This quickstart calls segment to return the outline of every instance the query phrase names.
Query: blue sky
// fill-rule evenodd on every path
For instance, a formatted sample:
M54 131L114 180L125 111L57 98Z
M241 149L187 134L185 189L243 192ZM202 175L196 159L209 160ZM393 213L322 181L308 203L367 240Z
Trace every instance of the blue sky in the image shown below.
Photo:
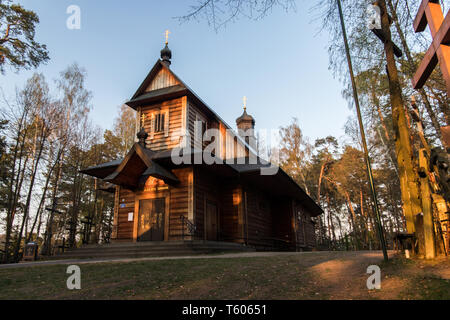
M38 68L50 82L71 63L76 62L88 70L87 87L93 94L93 109L91 115L93 122L106 129L111 127L120 105L131 97L157 59L164 43L164 30L170 29L169 46L173 53L171 69L186 83L231 126L235 127L235 119L242 114L242 96L247 96L248 112L254 116L257 128L274 129L288 124L293 117L297 117L303 133L313 139L327 135L342 136L344 123L351 113L346 102L341 96L342 86L328 69L327 33L318 34L320 21L315 21L310 11L312 3L298 0L296 12L285 12L279 7L261 21L242 19L228 25L217 33L203 20L180 24L174 17L185 14L194 0L169 0L165 1L133 0L126 1L86 0L22 0L17 2L39 14L41 21L37 29L37 41L47 44L51 59L48 64ZM20 88L35 70L15 72L8 69L6 74L0 77L0 85L7 96L13 95L16 86ZM66 28L67 7L73 4L81 7L81 30L70 30Z

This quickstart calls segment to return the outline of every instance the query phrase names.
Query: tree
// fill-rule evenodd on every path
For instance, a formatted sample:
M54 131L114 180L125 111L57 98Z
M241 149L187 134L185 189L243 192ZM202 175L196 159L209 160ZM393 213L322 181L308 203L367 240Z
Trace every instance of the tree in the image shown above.
M37 14L32 11L24 9L20 4L10 4L11 0L2 0L0 4L0 71L4 74L6 65L9 65L18 70L22 68L29 69L33 67L36 68L39 64L44 63L49 59L48 52L46 46L35 41L35 28L39 21Z
M37 240L44 253L52 254L55 244L65 239L73 246L77 246L83 237L82 233L91 234L91 228L83 228L81 221L84 217L92 217L95 225L90 241L94 243L110 241L114 203L114 194L103 192L99 181L80 173L81 169L122 157L125 149L130 147L134 136L135 114L124 109L119 113L114 132L93 126L89 117L91 93L85 86L86 71L76 64L72 64L62 72L56 82L57 91L52 94L42 74L34 74L18 92L14 101L5 100L1 110L0 134L0 226L6 230L4 262L16 262L20 260L25 243ZM47 211L49 207L57 210L60 214Z
M60 74L60 78L57 82L58 88L61 94L61 101L66 111L66 125L64 126L62 134L69 138L61 154L59 169L54 182L54 188L58 189L62 194L60 195L61 201L68 204L69 220L75 226L79 219L80 215L80 211L83 204L82 200L85 178L79 171L87 166L89 160L84 156L92 143L96 141L95 133L88 117L89 112L91 108L90 101L93 94L85 87L86 75L86 71L76 64L72 64ZM69 240L69 246L76 246L76 228L70 229ZM54 192L53 198L52 202L56 202L56 197L58 193ZM47 229L52 227L50 223Z
M137 115L135 111L131 108L126 105L122 105L119 110L119 113L114 122L114 127L113 131L115 136L120 139L121 146L120 151L122 157L124 157L131 147L135 141L137 130L136 132Z
M448 123L449 116L448 97L438 68L434 71L431 79L423 89L416 91L412 88L411 81L419 62L428 48L429 40L422 35L414 33L412 26L420 1L400 0L396 1L382 0L373 2L381 9L381 25L385 40L382 44L367 26L367 2L358 2L343 0L344 8L344 16L348 29L351 54L358 79L358 89L362 99L363 116L375 134L370 135L370 149L383 151L379 153L389 154L389 150L396 150L395 163L388 164L385 156L380 156L378 152L372 152L377 158L378 163L389 172L393 168L398 176L403 205L403 212L407 220L407 229L409 233L416 232L421 253L421 224L416 215L423 211L421 197L419 193L418 158L422 137L425 136L428 145L441 145L440 127ZM320 0L318 7L324 20L324 25L332 34L329 47L331 68L346 81L346 71L342 64L344 57L343 44L339 40L338 19L335 0ZM413 96L417 96L419 111L424 129L419 133L412 124L412 111L410 102ZM393 47L394 42L402 48L403 56L399 58L394 58ZM387 150L379 149L380 142L385 145ZM389 203L395 207L396 199L391 199ZM349 98L347 89L344 96ZM383 134L386 139L382 139Z
M42 159L47 140L55 125L59 112L56 104L52 104L50 100L48 86L42 74L35 74L28 82L22 93L23 99L23 103L32 107L30 115L30 136L28 141L30 158L30 167L26 175L27 185L28 183L25 201L22 206L22 220L15 245L14 260L18 262L21 243L23 236L24 228L28 225L29 213L35 184L38 173L39 165ZM25 238L27 236L25 231Z
M286 127L281 127L280 130L280 139L281 137L279 154L280 158L280 163L284 170L295 179L299 179L297 181L305 190L308 195L310 192L306 181L307 171L305 165L311 155L311 151L312 147L304 137L298 124L298 120L294 118L291 124Z
M226 1L218 0L201 0L195 5L191 5L189 12L185 15L177 18L181 21L189 21L194 19L205 18L210 26L211 24L216 31L223 27L228 23L240 18L240 17L244 17L257 20L262 18L269 14L274 7L280 7L287 11L295 8L295 0L266 0L262 1L256 0L230 0Z

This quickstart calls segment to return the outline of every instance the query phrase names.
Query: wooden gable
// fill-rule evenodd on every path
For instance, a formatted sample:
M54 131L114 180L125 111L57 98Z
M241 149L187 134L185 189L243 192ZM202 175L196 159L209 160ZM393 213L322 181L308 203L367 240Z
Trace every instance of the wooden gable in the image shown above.
M139 97L144 95L149 92L163 89L172 87L177 85L183 88L186 88L185 84L162 62L159 58L137 90L133 96L131 100L132 101Z
M140 186L150 177L154 177L158 179L164 180L165 183L170 184L176 184L179 182L176 176L171 172L160 165L152 161L151 158L156 153L146 148L137 143L135 143L115 171L102 180L118 185L133 189Z
M161 68L156 74L147 87L145 91L146 92L165 88L180 84L180 83L167 68Z

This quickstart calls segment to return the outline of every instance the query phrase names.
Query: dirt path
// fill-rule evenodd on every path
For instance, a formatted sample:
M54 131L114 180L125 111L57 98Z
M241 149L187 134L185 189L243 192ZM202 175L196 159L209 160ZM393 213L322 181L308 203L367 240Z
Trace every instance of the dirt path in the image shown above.
M311 273L313 284L319 295L326 293L328 299L368 299L377 295L377 290L368 290L366 284L367 278L371 275L367 273L367 268L372 265L376 265L380 267L381 271L383 294L383 299L394 299L397 292L393 295L391 290L389 290L390 285L383 276L383 256L381 252L345 252L344 254L336 252L330 252L304 263L312 265L305 265ZM390 258L394 257L394 252L389 253Z
M407 260L396 255L394 251L389 252L390 261L385 264L381 252L361 251L357 252L334 252L320 253L316 256L299 262L310 272L312 279L312 285L320 297L324 294L327 299L386 299L413 298L422 297L422 294L433 296L433 288L438 281L439 287L443 282L446 288L450 288L450 259L446 257L439 258L432 261L420 260ZM368 276L367 267L371 265L376 265L380 267L381 273L381 290L368 290L367 285ZM436 288L437 299L441 293L437 291L442 288ZM415 292L407 292L411 289ZM449 297L449 291L445 296Z
M312 252L245 252L241 253L234 253L211 255L202 255L180 256L149 257L145 258L116 258L94 259L78 259L56 260L29 262L23 262L16 264L0 264L0 269L20 268L27 267L43 266L58 265L81 264L113 263L122 263L146 261L174 260L187 259L209 259L232 258L261 257L283 256L307 254Z

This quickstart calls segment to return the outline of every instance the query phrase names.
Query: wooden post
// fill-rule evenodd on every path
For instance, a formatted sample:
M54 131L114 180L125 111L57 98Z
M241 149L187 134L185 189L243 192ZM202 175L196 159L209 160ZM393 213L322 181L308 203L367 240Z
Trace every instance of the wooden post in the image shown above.
M422 198L423 220L424 243L425 253L425 259L434 259L436 254L435 242L434 235L433 212L431 193L429 182L429 174L427 157L426 148L421 148L419 154L419 167L420 165L419 173L421 185L420 189Z
M441 195L435 193L432 194L433 202L436 207L437 212L436 216L437 216L436 223L440 223L440 228L436 228L442 233L439 236L442 238L437 241L439 245L439 240L443 241L442 242L442 251L445 253L450 253L449 247L450 243L450 215L448 209L447 203Z
M414 28L415 32L423 32L428 24L433 39L432 43L425 55L417 70L412 82L415 89L421 89L439 61L441 71L447 86L447 94L450 95L450 48L449 44L450 32L450 14L446 15L445 20L443 14L439 1L435 0L422 0L421 4L414 22Z
M120 186L116 186L115 189L114 201L114 205L113 222L111 235L111 239L116 240L118 236L118 217L120 201L119 199L120 193Z

